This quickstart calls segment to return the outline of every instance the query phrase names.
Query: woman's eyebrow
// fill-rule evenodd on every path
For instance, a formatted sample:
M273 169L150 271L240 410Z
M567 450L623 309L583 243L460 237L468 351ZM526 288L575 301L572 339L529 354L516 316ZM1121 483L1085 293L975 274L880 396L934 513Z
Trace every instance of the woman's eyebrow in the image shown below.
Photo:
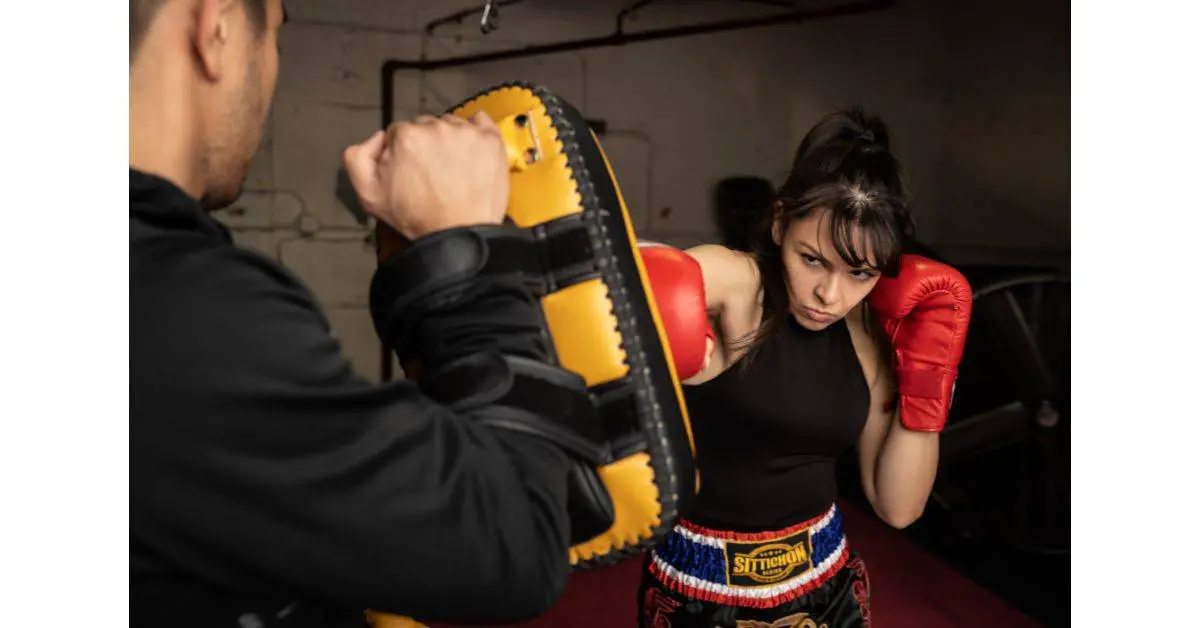
M820 252L816 247L806 240L796 240L797 244L806 248L810 251L817 257L823 260L828 261Z
M795 243L811 252L817 258L826 263L833 264L830 260L820 253L820 251L812 244L806 240L796 239ZM879 272L879 268L865 261L862 265L850 267L850 271L866 271Z

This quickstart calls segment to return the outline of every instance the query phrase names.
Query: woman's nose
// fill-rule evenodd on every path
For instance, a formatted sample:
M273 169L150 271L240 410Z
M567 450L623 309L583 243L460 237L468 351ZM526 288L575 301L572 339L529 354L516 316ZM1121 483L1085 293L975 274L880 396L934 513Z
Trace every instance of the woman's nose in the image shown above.
M829 275L826 279L818 283L815 293L819 300L826 305L836 303L839 297L840 288L837 281L836 277Z

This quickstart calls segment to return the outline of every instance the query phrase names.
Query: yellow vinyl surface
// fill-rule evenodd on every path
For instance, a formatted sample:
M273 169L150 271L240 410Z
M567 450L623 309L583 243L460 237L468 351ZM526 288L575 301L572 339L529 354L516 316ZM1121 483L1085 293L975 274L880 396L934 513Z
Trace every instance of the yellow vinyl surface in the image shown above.
M511 169L508 217L519 227L529 227L583 211L582 202L557 133L542 101L526 88L509 87L485 94L465 104L453 113L458 116L468 118L478 112L485 111L500 127L505 139ZM510 119L523 115L528 117L527 125L524 130L516 130ZM520 164L530 147L538 151L538 159L533 163ZM536 146L529 144L530 137L536 141Z
M615 513L614 523L606 533L572 547L570 551L570 564L574 565L639 542L652 536L654 528L661 523L661 505L649 454L639 453L616 461L599 469L598 473L605 486L622 486L622 491L610 491Z
M562 366L582 376L589 387L625 377L629 370L610 301L607 286L598 278L570 286L542 298L542 304L548 327Z

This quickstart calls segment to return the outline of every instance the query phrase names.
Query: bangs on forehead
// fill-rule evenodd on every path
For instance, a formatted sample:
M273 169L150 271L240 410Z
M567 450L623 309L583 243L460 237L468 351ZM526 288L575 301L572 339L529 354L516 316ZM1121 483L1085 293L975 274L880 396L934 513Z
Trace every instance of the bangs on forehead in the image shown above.
M878 234L863 228L859 220L845 212L835 211L829 211L822 219L828 218L831 238L838 256L848 265L854 268L865 267L878 268L879 250L880 246Z
M848 265L855 268L869 267L890 275L898 265L902 244L895 236L895 226L889 218L885 203L864 203L853 195L838 194L833 198L819 192L804 200L805 209L821 211L817 229L824 229L827 224L836 254Z

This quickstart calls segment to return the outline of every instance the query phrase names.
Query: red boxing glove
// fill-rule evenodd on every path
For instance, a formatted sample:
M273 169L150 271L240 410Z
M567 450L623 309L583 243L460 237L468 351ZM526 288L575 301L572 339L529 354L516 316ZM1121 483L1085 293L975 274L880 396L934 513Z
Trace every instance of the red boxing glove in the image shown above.
M899 277L893 279L881 278L869 296L870 305L891 342L896 362L900 420L908 430L939 433L945 425L965 344L972 307L972 293L966 278L954 268L916 255L903 255Z
M666 334L677 376L682 381L699 374L707 365L715 342L715 336L708 320L702 271L699 263L685 252L666 245L652 242L638 242L639 250L649 281L651 290Z

